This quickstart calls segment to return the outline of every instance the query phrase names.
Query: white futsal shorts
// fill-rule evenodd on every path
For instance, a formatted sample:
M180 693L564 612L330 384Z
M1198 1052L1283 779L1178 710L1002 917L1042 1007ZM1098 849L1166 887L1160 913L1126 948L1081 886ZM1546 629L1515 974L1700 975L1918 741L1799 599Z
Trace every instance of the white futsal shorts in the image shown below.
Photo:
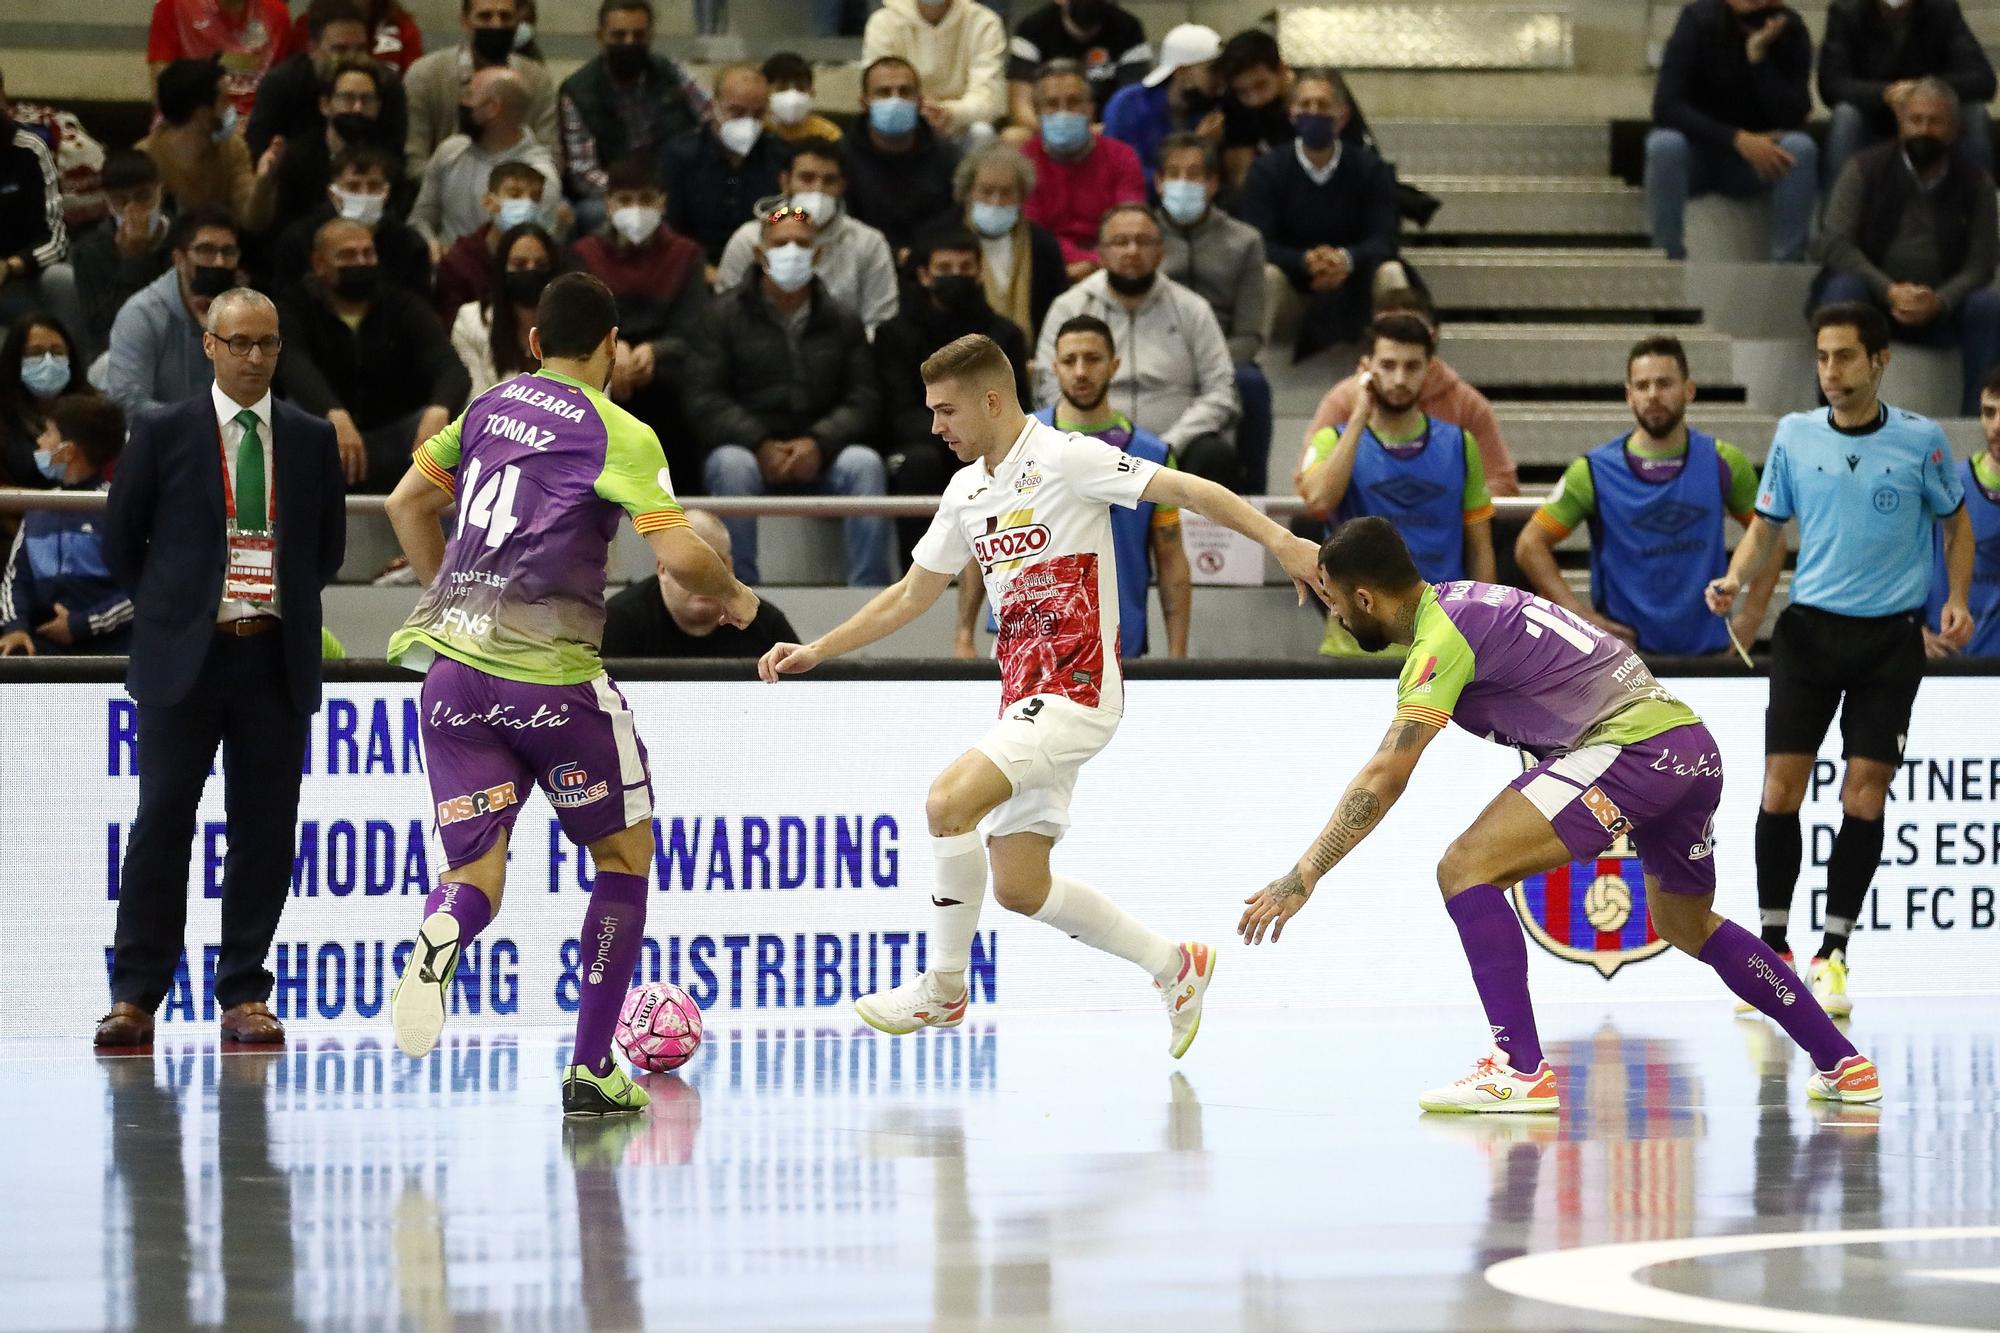
M1069 825L1069 804L1080 768L1109 744L1122 715L1081 705L1059 695L1037 694L1013 702L975 748L994 762L1012 783L1013 795L984 819L980 828L987 838L1032 831L1059 840Z

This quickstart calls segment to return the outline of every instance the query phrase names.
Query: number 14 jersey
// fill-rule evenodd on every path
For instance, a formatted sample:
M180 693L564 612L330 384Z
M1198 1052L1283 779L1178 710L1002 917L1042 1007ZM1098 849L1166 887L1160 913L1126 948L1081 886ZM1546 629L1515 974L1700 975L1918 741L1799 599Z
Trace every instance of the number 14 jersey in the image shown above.
M1098 440L1058 430L1031 417L1012 447L989 475L982 461L961 468L948 483L932 525L913 549L914 562L936 573L956 573L976 559L999 624L997 651L1003 682L1002 710L1018 699L1037 694L1055 694L1087 707L1122 713L1122 677L1118 661L1118 585L1108 505L1135 508L1158 466Z
M573 686L599 677L608 553L622 509L642 534L685 523L657 437L651 429L597 391L567 377L543 371L507 381L477 398L460 418L418 449L413 463L426 478L459 499L439 575L389 645L388 660L421 667L437 652L493 676L530 683Z

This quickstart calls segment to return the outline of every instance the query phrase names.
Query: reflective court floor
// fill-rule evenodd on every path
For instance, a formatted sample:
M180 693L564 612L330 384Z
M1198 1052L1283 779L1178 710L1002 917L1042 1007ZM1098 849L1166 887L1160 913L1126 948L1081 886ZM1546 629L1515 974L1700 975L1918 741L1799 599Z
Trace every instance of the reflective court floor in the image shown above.
M1804 1099L1805 1062L1772 1027L1715 1005L1549 1006L1542 1027L1564 1076L1562 1115L1532 1120L1422 1117L1413 1094L1460 1072L1477 1052L1477 1014L1409 1009L1216 1013L1180 1067L1173 1066L1158 1014L970 1017L964 1029L891 1039L828 1015L791 1026L716 1027L684 1076L649 1076L654 1102L643 1121L566 1124L555 1111L563 1049L552 1032L459 1031L424 1063L396 1054L385 1032L297 1029L284 1053L224 1055L208 1037L164 1037L151 1056L97 1058L78 1042L0 1042L0 1329L1138 1329L2000 1329L2000 999L1869 1000L1862 996L1852 1033L1884 1070L1884 1107L1817 1109Z

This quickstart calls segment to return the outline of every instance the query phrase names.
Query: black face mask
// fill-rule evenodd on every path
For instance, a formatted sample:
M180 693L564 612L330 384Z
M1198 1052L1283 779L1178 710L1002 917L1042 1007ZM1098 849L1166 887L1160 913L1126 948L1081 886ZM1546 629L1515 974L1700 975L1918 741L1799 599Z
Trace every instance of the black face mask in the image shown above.
M550 269L538 267L529 269L507 271L502 278L502 289L508 300L515 305L527 307L535 306L551 279Z
M1149 272L1136 276L1128 276L1106 269L1107 281L1113 291L1122 296L1142 296L1153 288L1157 276L1157 272Z
M475 118L473 109L461 103L457 112L457 124L458 132L468 138L477 139L482 128Z
M499 28L473 28L471 35L471 46L476 62L489 66L507 63L514 49L516 27L510 26Z
M1763 27L1768 21L1779 13L1782 5L1770 5L1749 12L1732 11L1739 25L1747 31L1753 32Z
M227 266L195 264L188 280L189 291L196 297L213 298L235 287L235 270Z
M1935 135L1921 134L1902 139L1902 149L1913 167L1921 171L1930 169L1943 160L1949 148L1942 138Z
M335 292L343 300L358 302L372 301L379 292L381 285L381 273L379 265L347 265L336 270Z
M984 291L978 278L964 275L932 276L930 287L932 298L943 311L958 317L969 317L980 313L985 307Z
M1203 90L1196 88L1187 90L1181 97L1181 104L1187 115L1197 120L1204 117L1218 105L1220 99Z
M330 126L346 145L374 144L380 132L380 124L377 119L358 112L342 112L331 117Z
M650 62L650 52L646 46L633 43L625 43L606 47L604 54L606 65L612 75L623 82L638 78L648 70Z

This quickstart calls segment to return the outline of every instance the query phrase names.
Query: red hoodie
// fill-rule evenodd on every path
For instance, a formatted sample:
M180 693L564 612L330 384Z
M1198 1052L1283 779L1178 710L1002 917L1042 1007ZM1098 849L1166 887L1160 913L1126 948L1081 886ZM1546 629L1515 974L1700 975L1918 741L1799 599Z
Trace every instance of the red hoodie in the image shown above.
M1094 131L1094 146L1081 160L1065 163L1049 156L1039 135L1024 144L1023 154L1035 169L1036 184L1023 209L1027 218L1057 236L1066 263L1097 262L1097 236L1103 215L1118 203L1145 201L1146 191L1143 170L1136 154L1127 144Z

